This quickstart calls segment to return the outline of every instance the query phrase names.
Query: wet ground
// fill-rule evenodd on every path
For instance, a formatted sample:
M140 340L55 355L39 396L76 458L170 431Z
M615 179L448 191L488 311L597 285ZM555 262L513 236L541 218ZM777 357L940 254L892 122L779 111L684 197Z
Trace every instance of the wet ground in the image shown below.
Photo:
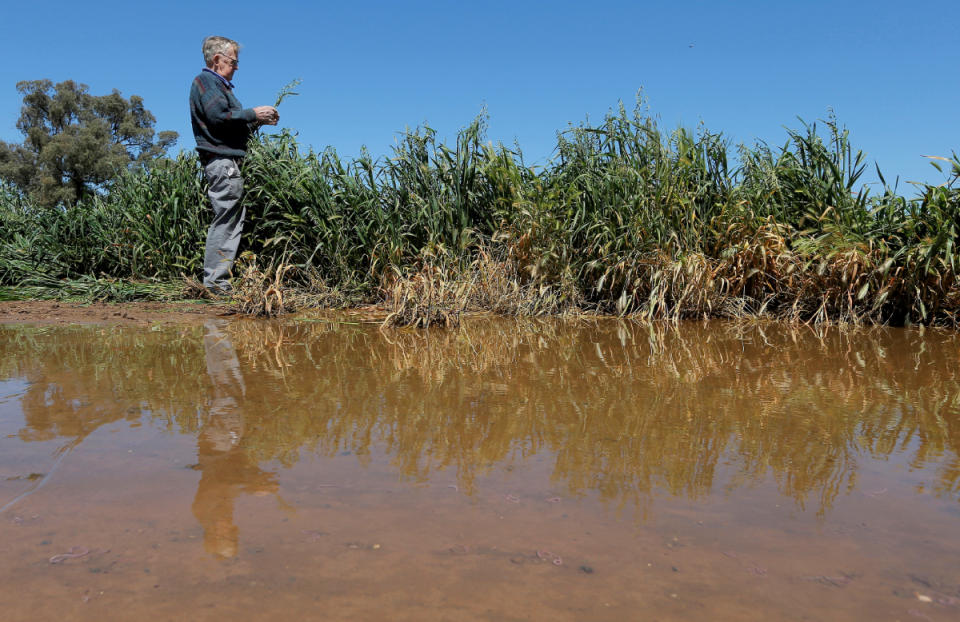
M209 301L175 302L151 302L99 303L31 300L19 301L0 300L0 324L21 323L41 325L104 324L153 325L160 323L189 323L202 322L207 318L232 315L230 305Z
M960 339L956 333L912 330L820 331L775 325L691 324L652 327L614 321L524 322L472 319L459 331L381 331L374 325L321 318L265 322L207 317L199 321L45 326L0 325L0 609L3 620L271 620L284 619L375 620L960 620Z

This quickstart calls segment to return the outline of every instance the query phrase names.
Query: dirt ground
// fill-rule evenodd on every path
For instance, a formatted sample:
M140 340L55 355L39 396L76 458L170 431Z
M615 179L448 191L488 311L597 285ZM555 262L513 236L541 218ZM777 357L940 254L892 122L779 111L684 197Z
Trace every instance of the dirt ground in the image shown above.
M25 323L51 325L63 324L141 324L201 322L208 318L230 316L235 314L227 304L187 302L183 303L139 302L117 303L94 303L90 304L48 301L0 301L0 324L9 323Z
M200 323L210 318L249 317L239 313L236 307L227 301L217 302L149 302L93 303L50 301L0 301L0 324L22 323L49 325L90 324L109 324L152 325L160 323ZM301 310L313 318L324 317L341 321L364 323L382 323L388 312L384 308L374 305L365 305L355 308L336 310Z

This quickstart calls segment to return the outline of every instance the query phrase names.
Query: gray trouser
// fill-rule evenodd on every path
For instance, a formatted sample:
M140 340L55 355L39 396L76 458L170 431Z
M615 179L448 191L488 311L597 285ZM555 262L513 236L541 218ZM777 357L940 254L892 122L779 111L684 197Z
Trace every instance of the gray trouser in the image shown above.
M231 158L219 157L211 160L205 165L204 169L208 185L208 193L214 214L207 236L204 263L204 272L203 285L208 288L229 289L228 277L234 262L242 231L245 214L245 209L240 203L243 187L243 183L238 164Z

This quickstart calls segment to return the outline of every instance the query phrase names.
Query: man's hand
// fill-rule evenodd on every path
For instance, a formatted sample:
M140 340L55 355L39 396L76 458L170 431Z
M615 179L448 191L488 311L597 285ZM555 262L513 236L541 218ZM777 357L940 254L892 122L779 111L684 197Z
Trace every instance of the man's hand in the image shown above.
M254 108L256 115L257 122L261 125L277 125L279 120L279 114L275 107L271 106L260 106Z

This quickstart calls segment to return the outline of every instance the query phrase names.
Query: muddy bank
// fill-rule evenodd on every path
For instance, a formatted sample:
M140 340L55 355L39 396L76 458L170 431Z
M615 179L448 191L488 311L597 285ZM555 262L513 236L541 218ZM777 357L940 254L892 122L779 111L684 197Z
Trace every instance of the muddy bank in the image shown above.
M240 318L251 317L239 312L237 306L229 302L190 301L182 302L154 302L90 303L51 301L0 301L0 324L41 324L46 325L103 324L148 325L174 323L200 323L213 318ZM295 317L307 316L304 321L328 319L343 322L381 323L388 313L378 306L369 305L343 310L307 310Z
M189 323L200 322L210 318L232 315L233 311L227 304L190 302L176 303L142 302L116 303L70 303L54 301L0 301L0 323L32 323L49 325L72 324L98 324L102 323L119 324Z

